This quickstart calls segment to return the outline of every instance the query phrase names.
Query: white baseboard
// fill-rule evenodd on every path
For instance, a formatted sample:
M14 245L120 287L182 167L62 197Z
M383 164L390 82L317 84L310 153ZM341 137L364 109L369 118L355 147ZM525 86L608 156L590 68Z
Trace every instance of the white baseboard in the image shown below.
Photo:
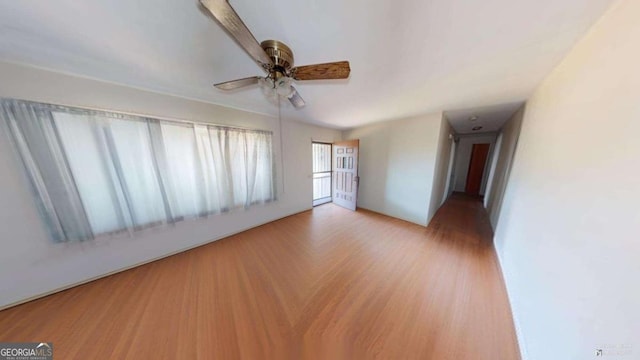
M503 279L507 293L508 300L509 302L517 338L519 348L521 357L521 360L529 360L526 344L522 331L521 325L515 310L514 302L509 289L509 278L502 265L503 261L500 254L495 247L495 242L494 244L494 250L497 256L499 269L502 274Z

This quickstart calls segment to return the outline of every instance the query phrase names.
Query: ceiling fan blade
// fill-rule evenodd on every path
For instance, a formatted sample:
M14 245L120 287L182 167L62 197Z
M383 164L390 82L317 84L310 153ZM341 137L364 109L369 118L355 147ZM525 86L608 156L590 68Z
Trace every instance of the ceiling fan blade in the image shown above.
M214 84L215 87L222 90L232 90L247 86L254 85L258 84L258 83L261 78L257 76L253 76L255 77L251 77L240 79L230 81Z
M228 33L253 59L261 65L273 65L272 61L249 30L235 11L228 2L228 0L200 0L200 2L215 18Z
M295 108L300 108L304 106L305 104L305 102L301 97L295 88L292 86L293 93L292 94L289 98L290 102L292 103Z
M336 62L319 64L296 67L291 71L294 79L299 80L308 80L331 79L344 79L349 77L350 71L350 66L348 61L340 61Z

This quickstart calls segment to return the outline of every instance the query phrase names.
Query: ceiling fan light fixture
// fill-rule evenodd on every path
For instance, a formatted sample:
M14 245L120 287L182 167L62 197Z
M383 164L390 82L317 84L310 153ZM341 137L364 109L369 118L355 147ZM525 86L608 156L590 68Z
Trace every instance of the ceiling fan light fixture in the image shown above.
M264 90L270 90L274 88L275 87L274 82L274 80L268 77L261 77L259 81L259 86Z
M264 77L259 80L259 85L264 94L269 97L274 97L279 96L287 98L290 98L295 92L292 86L292 82L290 78L285 78L283 77L276 80L270 77Z
M293 91L291 84L291 79L286 77L282 77L275 82L275 88L278 95L289 98L292 95Z
M278 96L275 90L275 85L273 79L268 77L264 77L259 80L259 87L261 90L264 96L270 101L274 102L277 98Z
M288 98L292 95L293 91L291 86L287 86L289 87L278 87L276 90L277 94L284 97Z

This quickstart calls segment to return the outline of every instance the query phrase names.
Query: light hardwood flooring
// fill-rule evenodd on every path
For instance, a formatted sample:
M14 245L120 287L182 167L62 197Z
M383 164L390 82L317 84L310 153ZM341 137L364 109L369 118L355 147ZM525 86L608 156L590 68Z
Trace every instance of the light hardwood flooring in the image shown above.
M430 226L426 228L364 210L353 212L328 204L239 234L219 241L0 312L0 341L53 341L55 359L359 359L509 360L520 358L507 296L491 240L492 234L486 214L479 201L455 194L439 211Z

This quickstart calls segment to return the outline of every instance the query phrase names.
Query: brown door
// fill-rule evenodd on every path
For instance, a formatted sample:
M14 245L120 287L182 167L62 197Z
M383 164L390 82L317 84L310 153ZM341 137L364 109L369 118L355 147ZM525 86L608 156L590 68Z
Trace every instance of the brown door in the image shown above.
M359 140L350 140L348 141L337 142L333 144L333 165L334 169L333 194L333 203L351 210L356 210L357 191L359 178L358 177L358 162Z
M472 150L467 177L465 192L470 195L479 195L483 178L485 167L487 160L490 144L474 144Z

